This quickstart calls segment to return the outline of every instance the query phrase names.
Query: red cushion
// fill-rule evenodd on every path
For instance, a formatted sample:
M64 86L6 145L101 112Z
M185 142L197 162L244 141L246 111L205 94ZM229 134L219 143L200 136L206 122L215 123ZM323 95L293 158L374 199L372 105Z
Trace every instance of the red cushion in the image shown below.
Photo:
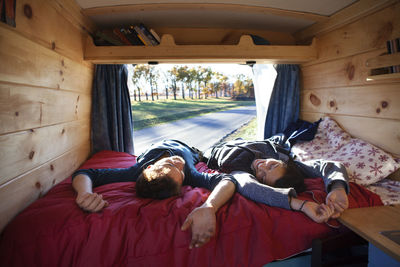
M260 266L277 259L282 259L309 248L313 239L335 234L338 230L325 224L314 223L302 213L272 207L252 202L237 194L223 207L217 213L217 233L208 244L201 248L188 249L191 237L190 231L182 232L180 228L187 215L196 207L200 206L209 195L209 190L185 186L181 196L160 200L142 199L135 197L135 183L115 183L94 188L111 204L100 213L85 213L75 203L75 195L69 178L56 186L44 197L36 201L15 218L5 229L0 240L0 266L188 266ZM121 168L133 165L136 158L128 154L109 151L104 151L96 154L81 167L84 168ZM382 204L378 196L358 185L351 184L350 207L359 207ZM322 179L306 179L308 189L313 192L315 199L322 201L325 197ZM301 194L299 198L312 199L312 193L306 192ZM204 164L199 164L198 168L204 171L209 171Z

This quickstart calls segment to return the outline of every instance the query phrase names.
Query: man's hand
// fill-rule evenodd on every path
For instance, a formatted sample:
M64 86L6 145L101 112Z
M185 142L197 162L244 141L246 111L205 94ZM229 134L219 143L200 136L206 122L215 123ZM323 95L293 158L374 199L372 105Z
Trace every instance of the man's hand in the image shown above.
M191 242L189 246L190 250L194 247L198 248L202 246L208 242L214 235L216 230L216 217L214 208L204 203L203 205L193 210L188 216L180 229L183 231L188 230L186 229L191 228L192 236Z
M332 218L338 218L344 210L348 208L349 204L348 198L345 190L343 187L339 187L331 190L331 192L327 195L326 200L326 204L331 207L334 211Z
M302 211L315 222L319 223L326 222L328 221L334 212L332 208L327 205L323 204L318 204L313 202L307 201L304 205L301 211Z
M87 192L80 194L78 192L78 195L76 199L76 202L81 209L88 212L96 212L101 211L104 207L108 206L108 202L104 200L103 201L102 195L96 194L98 193L92 193Z

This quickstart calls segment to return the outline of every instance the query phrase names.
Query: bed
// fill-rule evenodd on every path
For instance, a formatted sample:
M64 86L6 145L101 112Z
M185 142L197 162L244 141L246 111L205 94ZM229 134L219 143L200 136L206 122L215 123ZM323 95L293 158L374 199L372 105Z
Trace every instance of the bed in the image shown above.
M273 261L290 257L310 248L313 239L328 237L347 230L335 220L320 224L314 223L302 213L269 206L252 202L237 194L217 212L217 233L208 244L201 248L189 249L190 232L182 232L180 228L187 215L206 200L210 192L201 188L183 187L181 195L163 200L140 199L135 196L135 183L116 183L97 187L95 191L101 193L111 204L100 213L85 213L75 203L75 194L71 186L71 178L67 179L55 186L43 197L32 204L18 215L2 232L0 240L0 265L5 266L260 266ZM128 167L135 163L136 157L126 153L107 151L103 151L94 155L81 166L81 168L121 168ZM353 180L350 184L349 208L383 205L381 197ZM322 202L326 196L322 179L306 179L307 191L300 194L299 198ZM203 162L196 165L199 171L212 172Z

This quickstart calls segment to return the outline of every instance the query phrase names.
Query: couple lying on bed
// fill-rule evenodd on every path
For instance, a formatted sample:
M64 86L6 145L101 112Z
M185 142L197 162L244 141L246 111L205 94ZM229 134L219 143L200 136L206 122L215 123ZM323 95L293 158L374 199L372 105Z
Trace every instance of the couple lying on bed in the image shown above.
M91 188L110 183L136 181L136 193L139 197L163 199L180 194L181 187L185 185L207 188L212 192L204 203L189 214L182 226L182 231L191 228L192 238L189 248L199 247L207 243L215 233L216 225L216 211L231 198L236 190L245 197L254 201L269 205L302 212L316 222L325 222L331 218L337 218L348 206L348 200L347 196L349 189L347 173L344 167L338 162L314 161L306 165L294 160L278 145L268 140L260 141L251 141L237 140L219 144L202 153L179 141L173 140L166 140L159 143L154 144L137 158L137 162L133 167L122 169L89 169L76 171L72 176L73 180L72 184L77 193L76 201L79 207L88 212L98 212L108 205L107 201L102 199L101 195L94 193ZM305 190L304 177L322 177L327 191L326 203L320 204L296 198L296 191L301 192ZM222 171L222 173L202 173L197 171L195 166L200 160L206 162L209 168Z

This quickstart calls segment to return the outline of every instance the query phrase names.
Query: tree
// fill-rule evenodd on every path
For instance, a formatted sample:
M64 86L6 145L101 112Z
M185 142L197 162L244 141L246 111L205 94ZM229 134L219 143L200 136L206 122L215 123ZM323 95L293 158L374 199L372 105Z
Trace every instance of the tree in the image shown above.
M158 78L159 78L159 71L154 67L156 66L148 65L136 65L134 69L134 73L133 76L137 75L138 77L138 81L144 80L146 83L150 85L151 95L152 101L154 101L154 87Z
M185 99L185 91L184 86L187 80L188 74L188 66L182 66L176 69L176 71L175 76L177 77L177 81L181 82L182 90L182 98Z
M222 96L222 91L224 92L223 96L225 97L227 96L228 82L227 84L228 78L227 76L222 74L223 75L218 76L219 81L220 83L220 87L219 85L221 92L220 96L221 94Z
M132 81L133 85L138 91L138 98L140 102L141 100L141 94L142 80L143 74L144 76L143 70L139 65L135 65L133 70ZM135 91L136 93L136 90Z
M201 73L202 79L201 79L204 85L203 90L204 95L205 93L205 98L207 98L209 93L209 90L208 85L212 78L213 78L214 72L210 69L212 68L201 68Z

